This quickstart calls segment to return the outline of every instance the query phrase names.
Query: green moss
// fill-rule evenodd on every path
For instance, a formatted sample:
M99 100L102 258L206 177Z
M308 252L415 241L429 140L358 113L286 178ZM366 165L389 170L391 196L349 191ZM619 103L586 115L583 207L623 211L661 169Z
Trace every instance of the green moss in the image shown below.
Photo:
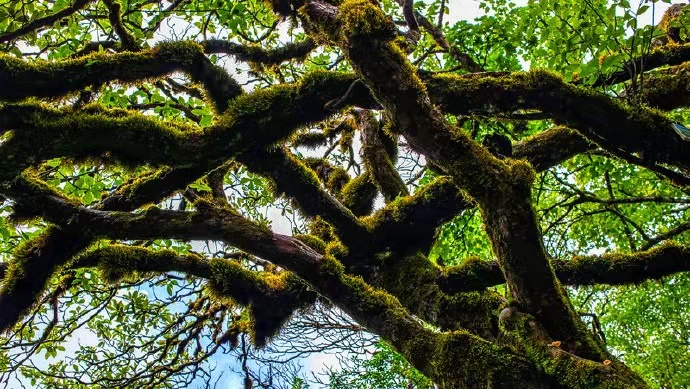
M99 250L98 268L103 278L108 282L115 284L125 281L136 281L154 274L150 271L141 271L136 269L152 269L163 268L177 257L176 253L170 250L164 250L153 252L149 250L134 246L117 245L113 245L104 250ZM75 262L82 260L78 257Z
M52 197L60 199L70 206L77 207L82 206L82 202L77 198L63 194L43 181L35 177L28 173L24 173L9 184L12 188L12 192L23 194L17 198L13 206L13 212L9 217L8 221L15 223L26 222L37 218L37 214L36 209L44 206L43 202L43 198L48 197Z
M371 216L362 218L362 222L377 238L380 244L402 250L405 246L425 250L429 248L438 227L448 221L463 209L473 204L458 188L449 177L442 177L419 189L413 196L399 197Z
M319 253L323 254L326 252L327 246L325 242L317 236L308 234L300 234L292 236L301 241Z
M320 217L315 217L309 225L309 230L310 234L320 239L325 242L329 242L335 239L336 237L334 228Z
M0 110L3 115L17 109L24 114L16 119L25 121L3 145L2 154L0 158L0 177L11 178L32 163L58 157L67 156L77 159L97 158L107 161L116 161L126 165L157 164L190 161L198 157L200 129L178 123L167 123L135 112L122 110L105 110L102 106L94 105L78 111L62 111L46 110L37 105L33 105L34 113L28 114L26 109L31 103L19 106L3 106Z
M9 262L2 285L0 287L0 301L5 309L0 317L0 331L6 330L18 322L24 315L30 311L44 291L51 277L67 260L87 246L91 240L88 236L77 236L66 234L57 227L49 226L40 234L25 241L16 247ZM69 241L65 242L66 237Z
M390 17L385 14L380 8L376 7L368 0L344 0L338 8L338 31L333 31L344 37L351 39L362 39L366 40L379 39L386 40L393 39L398 35Z
M328 178L326 182L326 186L331 192L336 194L340 193L345 186L350 181L350 177L346 170L340 167L336 167L331 173Z
M349 252L348 248L344 245L338 240L331 240L326 246L325 251L325 255L330 256L334 258L343 258L347 256Z
M320 132L304 132L296 135L292 141L292 145L296 147L304 147L311 150L314 150L327 144L328 139L324 133Z
M343 187L339 197L342 203L352 211L357 216L361 216L370 214L373 208L374 201L378 192L377 188L369 173L365 172L365 173L352 179Z
M271 338L275 336L295 311L314 302L316 296L312 293L306 292L305 287L301 280L290 272L284 271L278 273L266 272L253 272L245 269L235 262L222 259L213 259L211 265L213 269L213 273L208 285L209 291L214 295L223 298L230 297L241 305L248 306L251 314L251 332L253 343L258 347L263 347Z
M560 344L554 343L545 335L545 331L538 325L532 316L518 311L515 307L508 307L501 314L501 328L509 334L514 342L523 350L534 363L561 385L571 388L646 388L647 386L640 377L624 365L611 357L609 366L602 361L595 361L584 359L563 350Z
M439 333L424 327L420 321L414 320L396 298L383 290L374 288L358 277L346 275L340 262L326 255L321 265L318 278L318 284L327 290L329 297L339 304L348 307L348 311L362 324L373 329L405 356L414 366L443 387L483 387L492 380L504 383L510 377L516 379L535 378L529 376L536 371L527 363L507 350L494 345L464 331L456 331L448 333Z

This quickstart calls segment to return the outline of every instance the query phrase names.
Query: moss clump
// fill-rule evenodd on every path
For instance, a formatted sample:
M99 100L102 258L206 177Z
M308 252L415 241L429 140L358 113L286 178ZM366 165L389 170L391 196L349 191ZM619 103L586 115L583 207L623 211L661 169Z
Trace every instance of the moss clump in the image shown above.
M317 236L308 234L300 234L292 236L301 241L314 250L323 255L326 251L327 246L325 242Z
M331 31L349 40L360 39L370 42L372 39L381 40L392 40L397 36L397 32L391 19L380 8L376 7L368 0L345 0L340 5L338 9L337 26L337 31Z
M338 240L334 240L329 242L326 246L325 251L325 255L335 258L343 258L347 256L350 250Z
M284 324L296 310L311 304L315 299L315 295L305 291L305 287L301 280L289 272L285 271L277 273L265 272L253 272L245 269L235 262L222 259L212 259L211 266L213 270L207 287L215 296L230 297L239 304L249 307L252 318L252 337L254 344L258 347L263 347L271 338L277 334Z
M365 171L363 174L352 179L343 187L339 197L342 203L352 211L357 216L363 216L371 213L378 190L369 173Z
M320 217L315 217L309 225L309 233L325 242L329 242L337 238L336 236L334 228Z
M296 147L304 147L311 150L314 150L327 144L328 139L324 133L320 132L304 132L296 135L292 141L292 145Z

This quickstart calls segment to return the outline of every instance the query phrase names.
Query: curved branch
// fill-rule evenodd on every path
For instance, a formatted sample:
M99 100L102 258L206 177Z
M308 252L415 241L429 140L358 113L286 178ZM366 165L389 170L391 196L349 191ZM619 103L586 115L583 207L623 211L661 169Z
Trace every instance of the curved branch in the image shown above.
M270 337L274 336L296 309L310 305L316 301L317 295L306 287L304 283L292 273L285 271L277 273L251 271L230 260L219 258L206 259L194 254L179 255L169 250L151 250L146 248L118 245L109 246L89 251L78 256L70 263L69 268L98 267L107 279L116 280L134 272L152 272L156 273L177 272L207 280L212 292L218 295L231 298L238 303L248 307L253 318L254 331L253 336L255 344L259 347L263 346Z
M322 188L320 182L315 173L285 149L279 149L272 151L254 151L237 156L238 161L246 165L248 169L268 177L274 181L277 190L293 199L306 216L313 217L321 216L324 220L332 224L336 229L346 245L354 244L359 245L371 241L371 236L362 223L345 207Z
M8 42L39 29L50 25L61 19L71 15L86 7L91 1L89 0L75 0L73 4L51 15L34 20L16 30L0 35L0 43Z
M251 254L270 259L274 263L293 271L312 286L316 291L330 299L360 323L389 341L418 368L431 377L466 383L470 386L489 379L493 382L509 382L506 377L518 375L529 382L543 379L529 362L507 350L494 345L464 331L439 333L426 328L409 314L396 299L383 291L372 288L360 278L346 275L341 264L332 257L319 254L295 238L276 234L246 219L233 210L200 200L196 204L198 212L166 211L152 208L137 214L97 211L73 205L63 199L44 193L35 192L35 196L27 196L18 206L33 208L42 203L42 216L54 222L76 228L88 226L90 233L96 236L120 239L154 239L162 237L190 240L206 239L223 241ZM482 361L481 368L477 368L477 354Z
M108 18L115 34L119 37L123 48L130 51L137 51L140 49L134 37L125 29L121 13L121 5L111 0L103 0L103 2L108 9Z
M225 70L211 63L198 44L187 42L163 42L153 49L134 53L127 52L116 54L97 53L71 60L52 62L37 61L29 62L7 55L0 55L0 100L14 101L29 97L56 97L91 86L98 86L108 82L136 82L169 74L178 71L185 71L195 81L205 86L210 98L220 113L227 108L227 97L239 95L243 93L238 83L228 75Z
M447 112L458 114L470 114L483 111L510 112L521 109L537 109L549 114L555 120L577 131L595 143L602 141L602 148L616 147L630 153L640 152L646 160L670 164L682 167L690 167L690 142L682 142L671 126L671 121L657 111L641 106L629 106L619 102L608 96L568 84L554 74L542 71L533 71L526 73L514 73L493 77L475 77L451 76L435 77L426 81L432 96L438 97L434 102ZM447 93L435 94L435 92L446 88Z
M566 342L582 356L603 361L606 352L581 325L579 319L560 289L559 285L550 268L542 245L540 233L530 199L530 187L534 172L528 164L512 160L500 161L464 134L451 128L437 108L432 105L425 87L395 42L395 26L382 11L367 1L359 0L346 1L338 8L317 0L306 3L304 11L315 29L341 48L364 83L371 89L412 147L439 166L476 200L481 207L493 248L508 279L509 288L513 297L544 323L551 335ZM464 104L467 99L459 99L460 104ZM480 96L491 92L482 90Z

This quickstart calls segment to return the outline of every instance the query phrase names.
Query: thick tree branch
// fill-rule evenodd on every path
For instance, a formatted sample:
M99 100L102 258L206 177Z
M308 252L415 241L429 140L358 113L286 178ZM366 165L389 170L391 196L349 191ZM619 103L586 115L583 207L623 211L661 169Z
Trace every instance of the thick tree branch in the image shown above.
M525 159L539 172L558 165L567 160L577 155L596 148L596 145L586 139L576 131L565 127L555 127L518 142L513 145L513 158L518 159Z
M426 251L430 248L437 228L451 219L464 209L468 209L474 206L471 200L465 197L458 188L448 177L441 178L426 186L412 196L408 196L397 199L373 215L364 219L365 224L369 225L381 250L402 250L409 249Z
M455 114L470 114L480 112L510 112L521 109L538 109L585 135L593 141L612 145L629 153L641 152L648 161L690 167L690 143L680 142L665 116L641 107L628 107L607 96L575 87L548 73L547 72L517 73L498 76L437 76L426 80L426 87L433 102L445 112ZM69 62L48 64L28 64L23 61L9 57L2 57L0 61L0 90L0 98L13 99L30 96L54 96L77 90L89 85L115 80L129 82L162 75L178 70L192 71L200 82L227 88L234 82L222 82L216 77L225 77L221 73L207 70L207 60L196 44L187 43L162 44L152 51L111 55L97 54ZM358 94L349 98L347 102L368 107L375 106L370 96ZM354 76L338 75L334 78L348 78L354 82ZM220 100L215 96L223 93L211 93L212 100ZM21 70L9 72L10 67ZM196 66L193 58L199 58Z
M690 249L684 246L669 243L662 246L645 251L632 253L614 253L595 256L577 256L570 260L552 260L551 264L558 278L564 284L576 286L605 284L606 285L619 285L636 284L649 280L657 280L676 273L690 271ZM440 287L445 292L451 294L476 290L501 284L505 281L498 265L495 261L484 261L477 259L468 259L462 265L446 268L439 278Z
M0 146L0 177L6 182L28 166L55 157L97 158L138 165L144 163L182 167L210 161L223 162L241 150L263 148L285 139L293 133L297 127L322 120L332 114L323 106L342 91L349 76L335 77L321 73L313 73L298 84L280 85L237 98L226 112L222 120L203 130L177 123L165 123L140 114L122 110L107 110L97 107L72 112L68 110L60 111L33 104L0 106L0 128L15 128L14 135Z
M212 64L198 44L189 42L167 42L159 44L154 49L133 53L128 52L115 54L97 53L71 60L56 62L33 61L29 62L7 55L0 55L0 100L14 101L28 97L56 97L91 86L97 86L111 81L126 82L135 82L166 75L178 71L184 71L195 81L203 84L206 88L210 99L222 108L227 106L227 101L217 101L227 94L238 95L242 93L241 88L223 69Z
M614 146L629 153L642 152L645 159L654 162L666 163L682 167L690 167L690 142L682 142L671 126L671 121L657 111L639 106L629 106L619 102L608 96L570 85L554 75L543 71L535 71L528 73L515 73L494 77L471 77L453 76L437 77L427 81L427 86L432 93L443 86L448 92L437 96L435 103L440 105L442 110L458 114L469 114L482 111L509 112L520 109L537 109L549 114L554 120L576 130L595 143L599 143L604 148Z
M28 196L17 206L33 210L41 203L44 218L56 223L85 228L94 236L118 239L154 239L162 237L190 240L198 239L223 241L251 254L256 255L293 271L312 286L316 291L330 299L358 321L390 342L418 368L434 379L465 383L470 386L479 382L506 382L508 376L519 376L529 381L539 379L540 375L528 362L510 352L463 331L440 333L429 330L407 313L397 300L381 290L374 289L359 278L346 275L341 264L331 256L323 256L294 238L276 234L249 221L233 210L201 201L196 203L198 212L166 211L152 208L137 214L98 211L76 206L49 193L36 191L34 196ZM477 353L482 357L478 369Z

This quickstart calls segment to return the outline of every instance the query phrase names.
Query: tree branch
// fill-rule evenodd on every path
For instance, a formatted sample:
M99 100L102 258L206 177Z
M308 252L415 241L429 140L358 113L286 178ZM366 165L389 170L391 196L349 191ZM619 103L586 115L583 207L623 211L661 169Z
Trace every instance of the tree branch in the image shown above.
M513 297L544 323L551 335L567 342L571 349L588 358L604 360L606 351L585 330L563 293L549 266L541 241L541 236L530 200L530 186L534 174L528 164L510 160L506 163L495 158L486 150L463 134L450 128L443 116L431 103L424 86L403 54L395 43L395 27L385 14L369 2L354 0L343 3L339 8L315 0L306 4L304 11L315 28L341 48L364 83L371 89L412 147L446 171L461 188L465 189L481 206L493 248L508 279L509 288Z
M608 75L602 75L591 85L592 87L607 86L617 84L629 80L634 76L638 75L643 71L649 71L665 65L679 65L690 60L690 44L679 45L671 44L659 48L646 55L634 59L623 65L621 70Z
M76 228L88 226L90 232L95 236L119 239L154 239L162 237L190 240L198 239L223 241L251 254L270 259L274 263L291 270L307 282L319 293L330 299L358 321L390 342L418 368L436 380L445 377L458 382L477 383L490 379L505 383L508 376L518 375L529 381L541 378L531 364L510 352L463 331L440 333L429 330L407 313L397 300L381 290L374 289L359 278L346 275L341 264L332 257L319 254L295 238L276 234L245 219L233 210L200 200L196 204L198 212L166 211L152 208L137 214L98 211L72 205L63 199L37 191L35 196L27 196L18 206L35 209L36 205L42 204L43 217L53 222ZM480 370L475 366L478 352L482 361ZM455 367L449 370L451 362Z
M288 44L279 48L267 50L257 46L250 46L238 44L224 40L213 39L200 42L206 53L221 53L233 55L238 60L242 61L259 63L267 65L276 65L289 60L303 61L309 54L309 53L319 46L312 39L308 38L302 41Z
M11 41L29 33L50 25L61 19L71 15L86 7L91 1L89 0L75 0L73 4L53 14L32 21L16 30L0 35L0 43L3 43Z
M406 185L398 173L386 151L386 149L380 135L385 135L379 128L379 124L371 112L367 111L360 111L356 113L362 141L362 157L367 171L371 172L374 180L383 195L386 202L393 201L396 197L410 195Z
M649 280L657 280L677 273L690 271L690 248L672 243L668 243L659 247L635 253L614 253L595 256L577 256L569 260L552 260L551 264L557 276L564 284L576 286L593 285L618 285L637 284ZM496 261L484 261L476 258L472 258L465 261L462 265L446 268L439 278L439 285L444 292L451 294L477 290L502 284L505 280Z

